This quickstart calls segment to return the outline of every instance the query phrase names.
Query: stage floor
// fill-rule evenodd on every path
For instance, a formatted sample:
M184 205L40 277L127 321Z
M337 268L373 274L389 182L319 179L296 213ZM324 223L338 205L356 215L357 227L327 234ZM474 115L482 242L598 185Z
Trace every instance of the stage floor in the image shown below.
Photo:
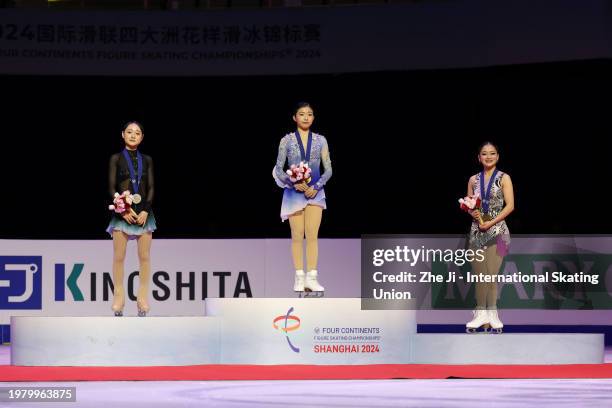
M194 407L209 406L233 408L244 407L278 407L290 405L300 407L459 407L521 407L535 405L542 407L601 407L604 402L612 400L612 380L481 380L449 379L443 380L296 381L181 381L147 382L143 381L105 382L21 383L2 383L0 386L74 386L77 390L77 401L63 404L54 403L53 406L73 408L77 407L106 408L112 403L133 408L172 407ZM10 346L0 346L0 367L10 363ZM612 349L606 349L606 363L612 362Z

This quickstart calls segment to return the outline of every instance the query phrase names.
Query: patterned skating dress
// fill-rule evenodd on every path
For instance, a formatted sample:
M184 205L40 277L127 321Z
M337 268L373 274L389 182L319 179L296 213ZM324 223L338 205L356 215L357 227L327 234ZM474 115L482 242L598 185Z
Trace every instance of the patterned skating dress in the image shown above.
M471 248L481 249L487 246L497 245L497 252L501 257L507 254L510 242L510 234L505 220L499 222L486 231L480 231L478 222L474 220L471 226L469 242ZM487 213L488 219L493 219L501 212L504 207L504 198L501 183L504 172L498 171L484 187L485 196L488 188L488 184L492 183L489 199L489 208ZM481 194L481 182L480 173L474 176L475 182L473 186L472 194ZM481 195L481 200L487 198ZM484 218L486 214L482 214Z
M299 165L300 161L306 162L305 158L308 154L308 146L302 146L302 141L297 131L283 137L280 142L276 164L273 170L272 174L278 186L284 189L280 216L284 222L289 216L303 209L310 204L326 208L325 193L323 187L333 174L327 141L324 136L311 132L309 136L311 147L308 163L311 169L311 180L309 185L314 187L318 192L316 196L310 199L306 198L303 192L296 191L285 170L285 161L289 165ZM320 175L320 167L322 161L324 172Z

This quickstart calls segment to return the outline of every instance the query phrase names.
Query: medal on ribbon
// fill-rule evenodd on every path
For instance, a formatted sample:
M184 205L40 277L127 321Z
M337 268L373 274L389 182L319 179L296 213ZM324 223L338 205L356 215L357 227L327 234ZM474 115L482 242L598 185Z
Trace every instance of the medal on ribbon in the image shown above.
M482 199L482 217L483 221L487 222L492 220L493 218L489 213L490 198L492 186L494 183L498 171L499 170L495 169L489 180L486 190L486 195L485 192L485 179L484 170L480 174L480 195Z
M132 184L134 193L132 197L133 203L138 204L142 201L142 197L139 193L139 189L140 183L142 179L143 167L143 163L142 156L139 151L136 152L137 156L137 161L138 165L137 176L130 156L127 149L123 149L123 154L128 166L129 174L130 172L130 180Z
M311 154L312 138L312 131L309 130L306 151L304 148L301 137L299 133L300 132L296 130L295 134L300 150L301 156L301 160L305 162L305 163L309 163Z
M491 221L493 218L488 214L483 214L481 218L482 218L483 222Z
M301 158L301 162L299 168L305 167L308 168L310 160L312 143L312 131L309 130L306 150L304 147L299 131L296 130L295 134L300 151ZM308 185L311 181L311 177L308 177L304 180Z

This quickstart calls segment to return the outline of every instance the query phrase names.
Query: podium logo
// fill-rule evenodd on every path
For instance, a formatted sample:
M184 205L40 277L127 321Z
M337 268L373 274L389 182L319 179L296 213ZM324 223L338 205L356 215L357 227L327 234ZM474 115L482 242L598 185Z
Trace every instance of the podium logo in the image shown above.
M42 309L42 256L0 256L0 309L25 309L29 310L38 309Z
M291 315L294 309L291 306L285 315L281 315L277 317L273 321L273 325L274 329L284 332L286 338L290 349L296 353L300 353L300 349L292 344L288 334L289 332L297 330L300 326L301 322L300 318L294 315Z

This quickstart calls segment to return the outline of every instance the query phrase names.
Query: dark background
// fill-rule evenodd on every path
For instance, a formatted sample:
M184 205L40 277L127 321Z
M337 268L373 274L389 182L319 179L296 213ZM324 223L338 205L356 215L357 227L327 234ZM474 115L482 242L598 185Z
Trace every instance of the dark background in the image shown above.
M315 113L314 131L328 137L334 173L326 188L328 208L325 212L320 237L358 237L364 233L465 233L469 226L469 217L458 209L457 199L465 195L468 177L478 172L477 147L483 140L492 140L500 146L500 169L511 174L515 186L516 210L508 220L511 233L611 233L612 225L606 205L610 180L610 61L587 61L471 69L300 76L189 78L46 77L0 76L2 118L0 168L2 187L0 238L103 239L109 218L107 190L108 158L122 148L120 133L122 123L134 119L143 122L146 136L140 150L154 157L156 182L155 213L158 223L157 238L289 237L289 228L279 217L282 190L276 186L271 175L280 138L294 127L291 118L293 104L303 99L312 103Z

